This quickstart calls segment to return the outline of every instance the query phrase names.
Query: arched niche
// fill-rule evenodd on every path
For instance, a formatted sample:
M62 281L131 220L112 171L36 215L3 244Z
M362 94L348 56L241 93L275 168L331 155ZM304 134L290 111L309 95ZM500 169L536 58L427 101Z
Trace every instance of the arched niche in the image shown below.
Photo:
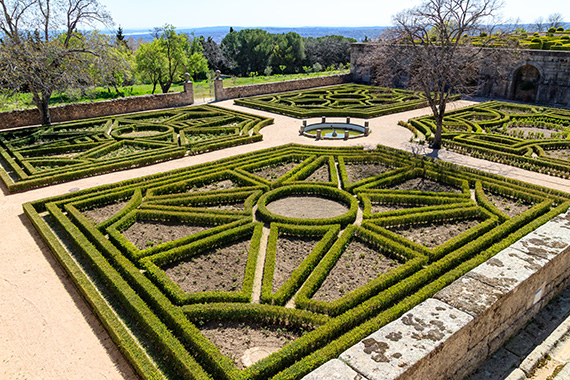
M514 72L511 99L527 102L535 102L537 95L540 79L540 72L535 66L527 64L520 67Z

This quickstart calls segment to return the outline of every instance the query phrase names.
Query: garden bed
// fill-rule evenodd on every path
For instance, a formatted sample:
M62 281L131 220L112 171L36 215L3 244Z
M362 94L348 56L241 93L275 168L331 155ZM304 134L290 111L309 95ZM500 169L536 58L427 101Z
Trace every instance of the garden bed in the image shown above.
M325 148L288 145L162 174L32 202L23 206L28 217L108 328L112 336L143 378L257 380L262 379L297 380L400 316L531 231L569 209L570 195L469 169L438 163L384 147L365 152L352 148ZM259 176L255 168L267 168L268 177ZM321 180L316 183L307 180L312 174ZM334 212L326 202L332 202L340 209ZM335 175L323 176L338 169L339 184ZM358 209L364 210L362 218L357 218ZM379 207L391 208L381 214Z

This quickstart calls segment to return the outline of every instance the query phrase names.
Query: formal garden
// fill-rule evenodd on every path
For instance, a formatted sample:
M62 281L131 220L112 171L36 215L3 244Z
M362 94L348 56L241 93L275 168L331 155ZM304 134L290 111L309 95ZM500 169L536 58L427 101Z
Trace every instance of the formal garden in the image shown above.
M447 112L444 120L442 137L444 145L447 149L472 156L519 167L524 169L566 178L570 178L570 164L568 160L570 153L570 111L567 109L493 101L489 101L473 106ZM432 139L436 128L432 117L426 116L400 123L412 130L419 140Z
M123 353L144 378L235 379L299 379L401 315L542 224L569 209L570 198L567 194L383 147L364 152L362 148L328 148L286 145L169 172L24 204L25 213L96 312ZM115 136L144 132L137 129L116 130Z
M420 92L398 89L392 89L356 84L347 84L331 87L287 92L248 98L236 99L235 104L300 118L305 118L325 116L340 116L368 118L419 108L427 106L427 101L424 95Z
M0 177L10 191L19 191L123 169L131 168L167 160L262 140L260 129L272 123L270 119L209 105L204 105L161 111L137 113L55 124L48 126L5 131L0 131L0 154L6 170L0 170Z

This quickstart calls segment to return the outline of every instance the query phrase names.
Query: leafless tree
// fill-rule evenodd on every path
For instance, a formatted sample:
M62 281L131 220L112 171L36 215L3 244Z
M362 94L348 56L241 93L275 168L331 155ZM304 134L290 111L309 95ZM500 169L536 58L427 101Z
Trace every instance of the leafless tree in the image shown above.
M41 115L43 124L50 124L49 101L53 92L72 86L89 84L89 71L93 69L94 56L100 61L107 56L105 39L96 32L82 32L79 27L94 26L98 24L111 25L112 21L110 16L97 0L0 0L0 28L5 35L0 44L0 70L4 84L15 90L31 92L33 100Z
M487 61L494 67L499 59L495 52L502 49L485 49L492 44L505 44L509 41L505 32L493 26L501 23L494 17L502 4L497 0L426 0L422 5L402 12L393 17L394 26L379 39L376 51L370 63L372 67L373 77L381 85L388 87L403 87L424 92L436 122L436 132L431 146L435 149L440 149L443 120L447 104L453 94L470 94L476 91L481 63ZM503 53L501 60L505 58Z
M545 29L545 22L544 17L541 16L537 18L534 23L537 29L537 32L543 32Z
M546 23L551 27L557 28L562 26L564 22L564 16L560 13L555 13L548 15Z

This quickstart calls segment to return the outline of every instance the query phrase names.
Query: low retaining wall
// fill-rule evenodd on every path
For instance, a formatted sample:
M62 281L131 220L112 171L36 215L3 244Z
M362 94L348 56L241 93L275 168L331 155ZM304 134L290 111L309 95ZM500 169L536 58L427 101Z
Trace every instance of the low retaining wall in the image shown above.
M192 81L184 84L184 92L129 97L97 102L81 103L60 106L50 107L50 114L52 122L59 122L99 117L127 113L173 107L190 105L194 103L193 88ZM41 124L41 118L38 108L21 110L0 113L0 130L5 129L24 126Z
M352 74L335 75L278 82L239 86L223 88L223 80L214 80L215 90L215 100L219 101L266 94L299 90L304 89L352 82Z
M457 280L395 321L387 325L341 354L339 358L329 361L305 377L304 380L330 379L343 380L355 380L461 379L479 366L486 357L500 347L512 335L521 328L562 289L568 285L570 262L570 213L555 218Z

